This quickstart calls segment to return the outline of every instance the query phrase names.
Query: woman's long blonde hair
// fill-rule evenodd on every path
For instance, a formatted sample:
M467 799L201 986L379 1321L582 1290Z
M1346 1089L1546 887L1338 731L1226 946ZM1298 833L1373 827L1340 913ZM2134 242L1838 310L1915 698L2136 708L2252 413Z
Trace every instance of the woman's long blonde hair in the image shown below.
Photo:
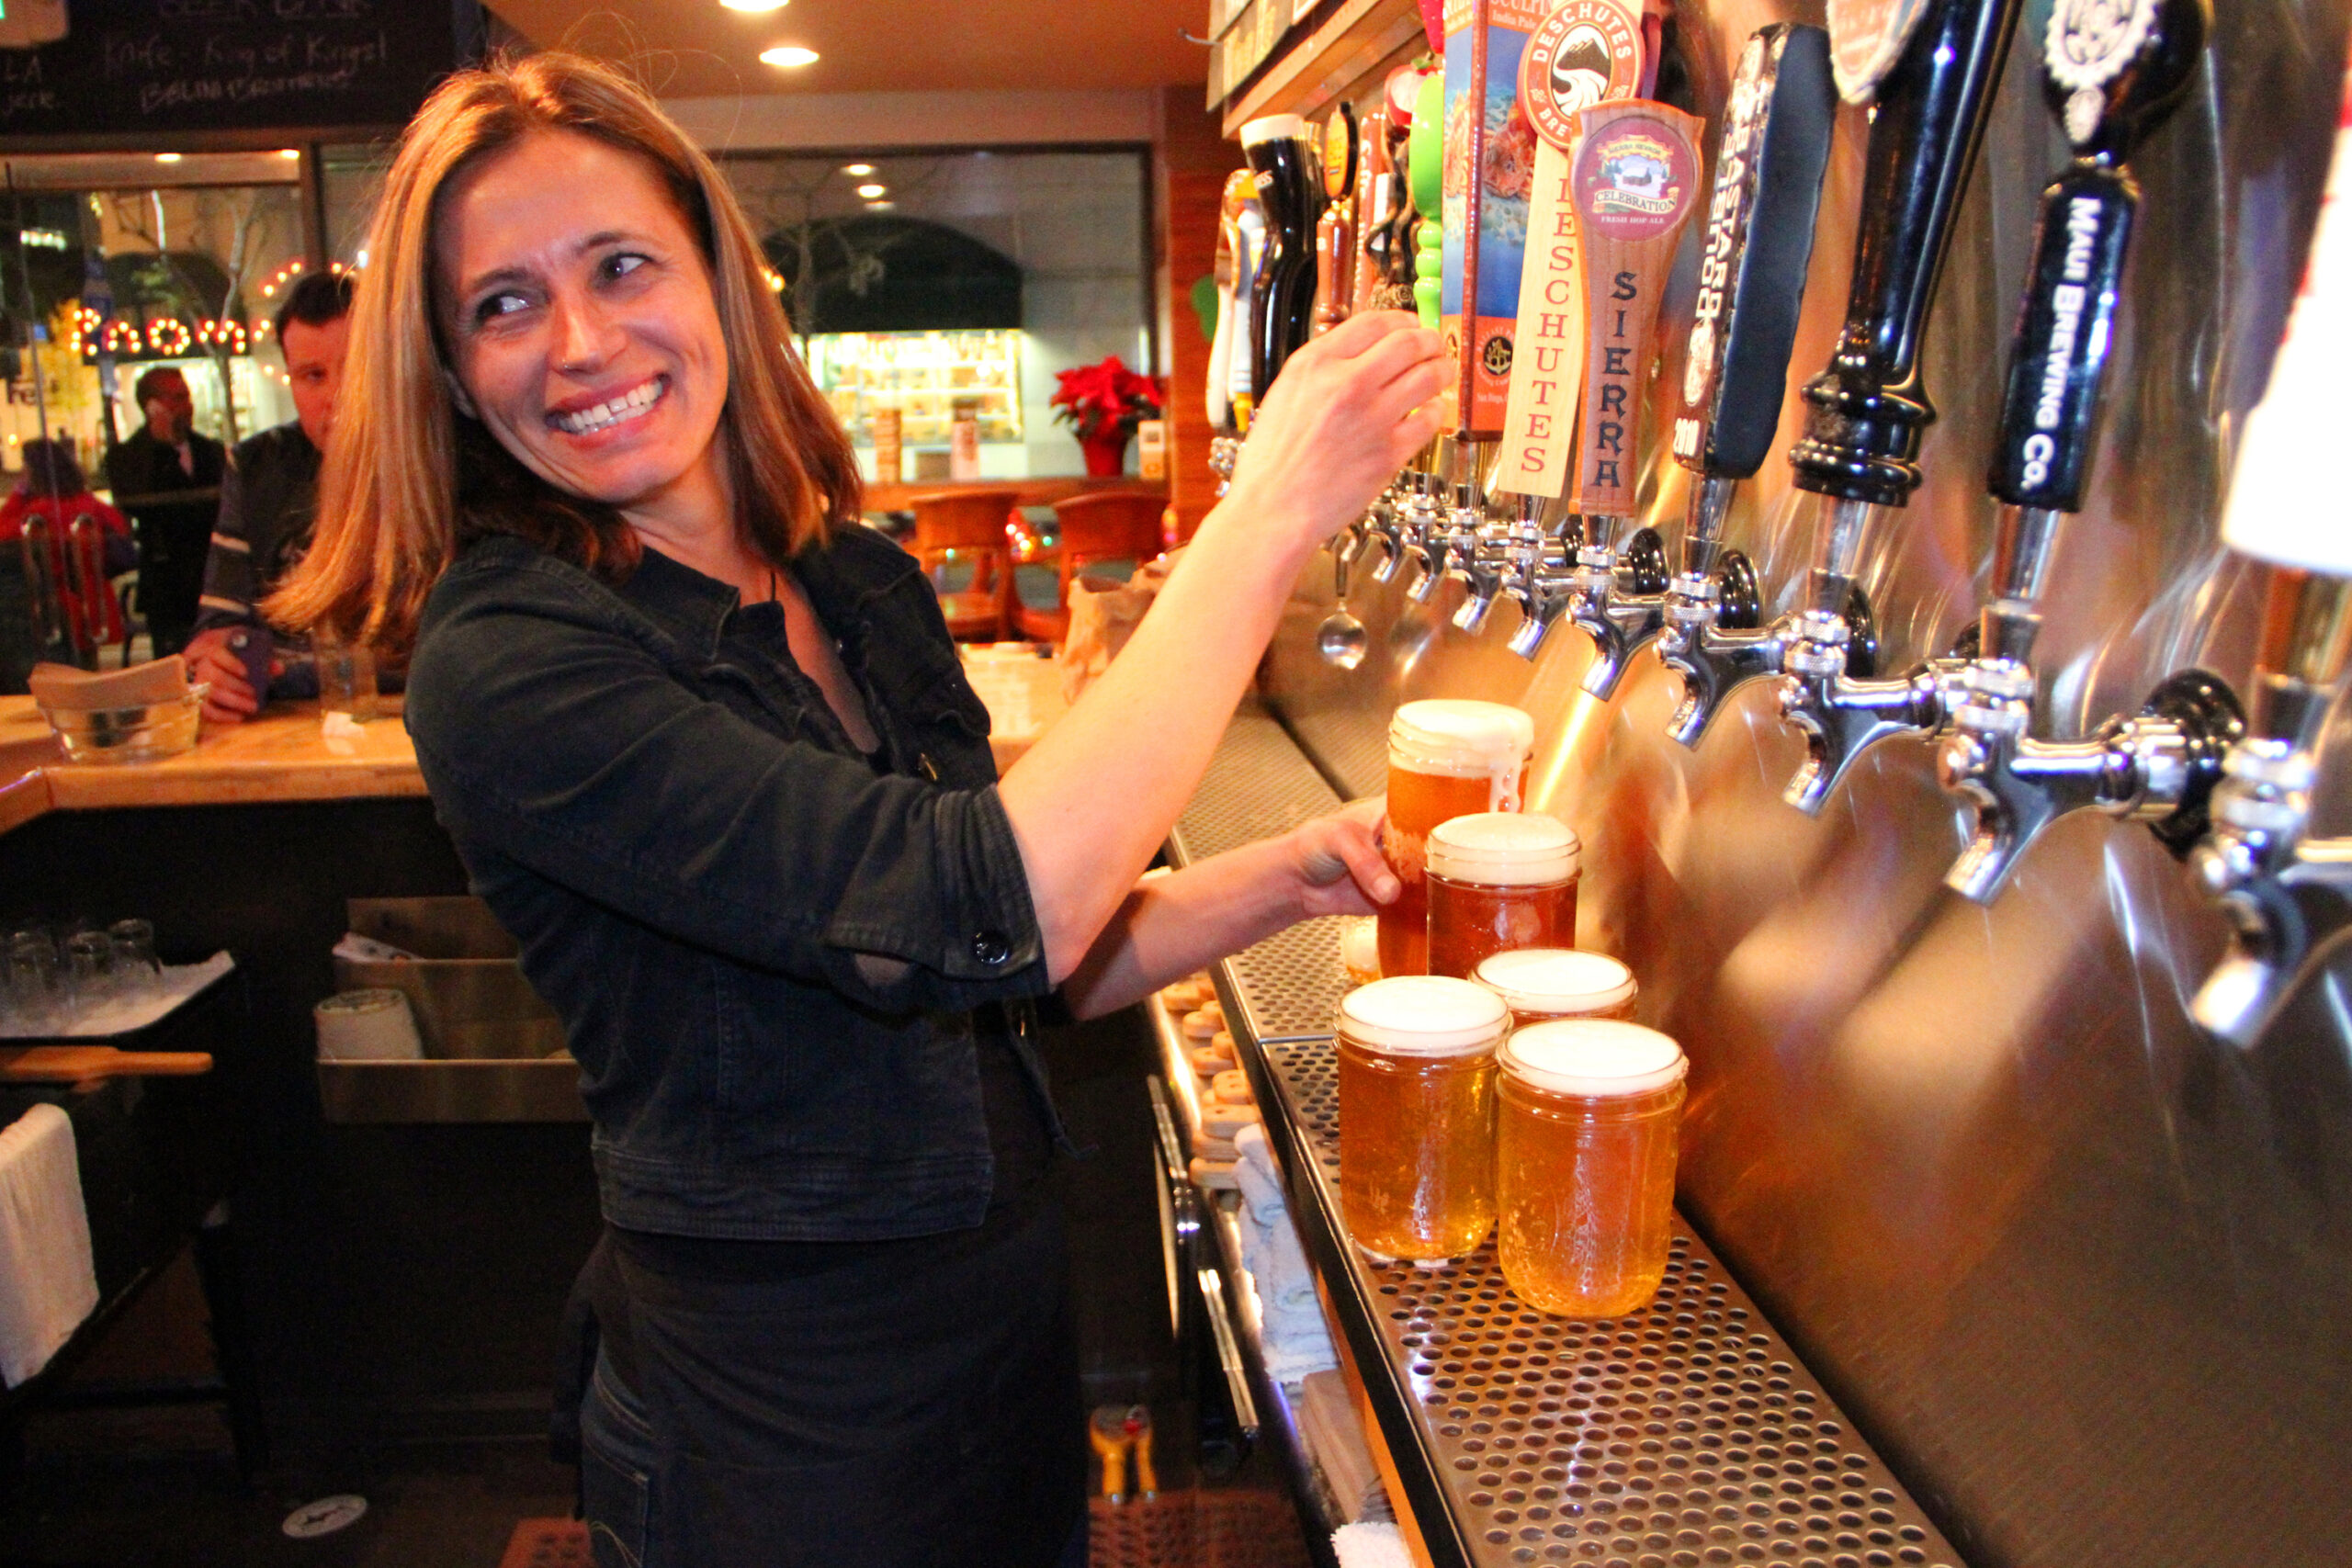
M699 241L711 271L730 372L719 428L741 523L752 547L777 564L857 514L862 491L849 439L796 355L752 230L718 169L632 81L579 55L550 51L458 73L435 90L403 136L387 176L353 306L349 359L320 487L318 518L310 552L262 606L271 620L294 627L320 626L399 652L412 646L426 597L463 542L483 533L513 533L608 579L623 578L638 560L636 537L611 507L563 495L535 478L451 402L440 335L434 242L436 197L458 172L533 133L562 130L592 137L647 160Z

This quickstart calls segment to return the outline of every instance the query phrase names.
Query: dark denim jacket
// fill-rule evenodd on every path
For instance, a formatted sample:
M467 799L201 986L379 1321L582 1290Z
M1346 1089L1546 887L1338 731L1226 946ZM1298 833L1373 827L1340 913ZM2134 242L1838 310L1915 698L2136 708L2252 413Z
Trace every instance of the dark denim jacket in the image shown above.
M894 769L877 776L790 655L778 606L740 606L736 591L651 551L618 589L508 537L468 549L430 596L411 671L405 716L430 793L480 895L520 942L526 975L563 1017L595 1123L594 1146L606 1218L628 1228L714 1238L851 1241L922 1235L979 1223L992 1188L972 1010L1007 1002L1023 1066L1043 1093L1026 1000L1048 990L1041 938L987 741L989 716L963 674L933 592L912 559L879 536L854 526L795 563L796 575L860 685ZM901 961L887 981L860 975L859 953Z

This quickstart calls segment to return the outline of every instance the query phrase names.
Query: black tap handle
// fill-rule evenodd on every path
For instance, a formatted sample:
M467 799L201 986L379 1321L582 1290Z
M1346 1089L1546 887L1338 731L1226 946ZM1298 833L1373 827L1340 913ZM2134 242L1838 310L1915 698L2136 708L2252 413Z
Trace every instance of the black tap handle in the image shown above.
M2067 169L2045 192L2033 261L2012 344L2006 394L1989 482L1993 495L2008 504L2072 513L2080 510L2083 479L2096 428L2101 379L2109 351L2111 322L2137 204L2137 191L2128 175L2085 162Z
M2022 0L1927 0L1927 11L1878 89L1869 141L1847 322L1828 368L1804 389L1812 409L1805 436L1789 454L1796 485L1807 491L1877 504L1902 505L1921 479L1916 460L1924 429L1936 416L1924 389L1917 359L1921 332L1947 251L1953 219L1982 139L2001 60Z
M2206 30L2205 0L2134 0L2121 6L2087 0L2061 0L2042 41L2045 95L2081 156L2044 194L2034 257L2013 341L2002 419L1989 480L1994 496L2011 505L2073 513L2080 508L2085 468L2097 428L2101 380L2138 198L2137 188L2119 163L2178 105L2194 75Z
M1709 475L1745 479L1759 468L1776 434L1815 233L1820 193L1835 122L1837 97L1830 71L1828 34L1815 27L1778 22L1758 30L1740 57L1726 102L1702 253L1700 288L1671 451L1687 468Z

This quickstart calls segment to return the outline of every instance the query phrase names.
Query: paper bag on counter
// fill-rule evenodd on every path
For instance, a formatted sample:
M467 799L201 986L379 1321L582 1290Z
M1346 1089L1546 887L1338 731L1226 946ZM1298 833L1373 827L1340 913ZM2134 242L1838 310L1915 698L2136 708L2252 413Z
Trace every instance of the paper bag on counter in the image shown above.
M1072 581L1068 596L1069 626L1057 659L1065 700L1072 703L1109 665L1147 613L1182 549L1140 566L1132 578L1124 583L1080 576Z

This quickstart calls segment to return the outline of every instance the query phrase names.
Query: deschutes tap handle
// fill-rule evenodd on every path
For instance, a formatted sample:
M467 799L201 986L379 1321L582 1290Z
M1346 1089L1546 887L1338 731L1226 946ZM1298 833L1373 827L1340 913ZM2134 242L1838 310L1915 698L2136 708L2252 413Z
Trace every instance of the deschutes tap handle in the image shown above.
M2044 195L2036 249L2011 348L2007 389L1989 481L1992 493L2007 504L2071 513L2080 511L2085 469L2096 434L2101 380L2109 348L2111 323L2137 205L2137 190L2127 174L2080 162L2057 178Z
M1699 292L1671 449L1678 461L1702 474L1736 479L1752 476L1770 451L1778 425L1815 233L1820 193L1834 129L1837 100L1830 72L1828 34L1815 27L1781 23L1762 28L1750 39L1739 61L1726 102L1702 254Z
M1876 505L1902 505L1921 479L1916 460L1924 430L1936 415L1924 392L1917 359L1921 332L1948 248L1952 221L1984 130L1992 92L2022 0L1928 0L1870 11L1924 9L1907 43L1878 87L1868 150L1848 317L1830 367L1804 389L1811 408L1806 436L1789 454L1799 489Z

